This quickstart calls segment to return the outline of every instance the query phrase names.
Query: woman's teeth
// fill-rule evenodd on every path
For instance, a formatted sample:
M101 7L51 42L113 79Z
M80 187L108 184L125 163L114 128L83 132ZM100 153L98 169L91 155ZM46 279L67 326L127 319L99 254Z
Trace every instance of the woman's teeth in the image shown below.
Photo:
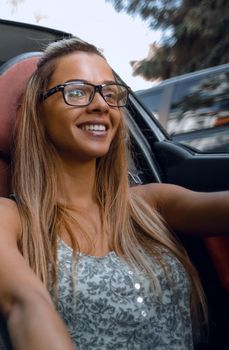
M106 131L106 129L105 125L97 125L99 124L94 125L90 124L91 125L83 125L80 127L82 130L91 131Z

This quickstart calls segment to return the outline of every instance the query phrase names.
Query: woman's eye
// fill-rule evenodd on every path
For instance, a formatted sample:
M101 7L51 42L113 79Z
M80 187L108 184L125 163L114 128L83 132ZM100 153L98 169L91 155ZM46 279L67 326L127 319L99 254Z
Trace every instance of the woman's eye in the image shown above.
M115 91L107 91L104 93L104 97L107 99L111 100L115 100L117 97L117 92Z
M115 96L115 94L111 92L109 92L105 94L106 99L107 98L111 98Z
M73 90L69 90L68 93L68 97L73 98L82 98L86 96L85 90L84 92L82 89L71 89Z

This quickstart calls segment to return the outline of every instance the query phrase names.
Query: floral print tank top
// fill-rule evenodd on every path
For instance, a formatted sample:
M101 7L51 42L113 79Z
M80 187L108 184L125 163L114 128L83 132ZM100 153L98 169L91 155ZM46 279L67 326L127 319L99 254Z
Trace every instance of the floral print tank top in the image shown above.
M108 253L105 257L88 256L80 253L78 257L76 268L72 268L72 249L61 240L58 241L58 300L55 306L64 320L77 350L193 350L191 315L190 317L190 288L185 271L179 261L168 253L165 258L171 269L170 277L173 283L173 288L169 282L164 270L152 258L152 267L156 272L161 288L160 297L154 292L154 288L144 273L136 270L113 252ZM75 283L72 282L76 273Z

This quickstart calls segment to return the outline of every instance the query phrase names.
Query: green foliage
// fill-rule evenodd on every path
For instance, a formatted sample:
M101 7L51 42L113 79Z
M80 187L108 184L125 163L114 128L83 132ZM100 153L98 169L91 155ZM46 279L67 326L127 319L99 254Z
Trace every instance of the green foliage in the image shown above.
M164 79L173 76L205 68L229 62L229 5L228 0L128 0L105 0L112 3L117 11L123 11L133 16L139 15L146 21L152 29L161 29L165 35L162 39L160 45L155 50L153 55L151 50L148 57L140 61L131 62L134 75L140 75L149 80L160 78Z

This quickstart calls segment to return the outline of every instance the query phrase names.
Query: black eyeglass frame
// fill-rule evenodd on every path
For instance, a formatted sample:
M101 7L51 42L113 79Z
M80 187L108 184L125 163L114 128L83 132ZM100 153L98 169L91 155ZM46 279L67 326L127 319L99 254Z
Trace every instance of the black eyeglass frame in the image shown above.
M124 107L127 105L128 101L128 96L131 91L130 87L124 84L120 83L106 83L98 85L97 85L87 82L80 80L72 80L56 86L52 88L51 88L45 92L40 94L40 101L42 102L47 99L47 98L60 91L62 92L62 95L65 103L68 105L76 107L85 107L89 105L92 101L97 91L99 93L108 105L108 106L113 107ZM79 83L79 84L92 86L94 88L94 92L91 95L88 103L87 104L79 105L72 104L67 101L65 97L65 92L64 87L70 85L75 84ZM116 105L108 103L103 95L102 89L106 86L112 86L110 85L120 86L125 88L127 92L126 100L125 104L120 105Z

